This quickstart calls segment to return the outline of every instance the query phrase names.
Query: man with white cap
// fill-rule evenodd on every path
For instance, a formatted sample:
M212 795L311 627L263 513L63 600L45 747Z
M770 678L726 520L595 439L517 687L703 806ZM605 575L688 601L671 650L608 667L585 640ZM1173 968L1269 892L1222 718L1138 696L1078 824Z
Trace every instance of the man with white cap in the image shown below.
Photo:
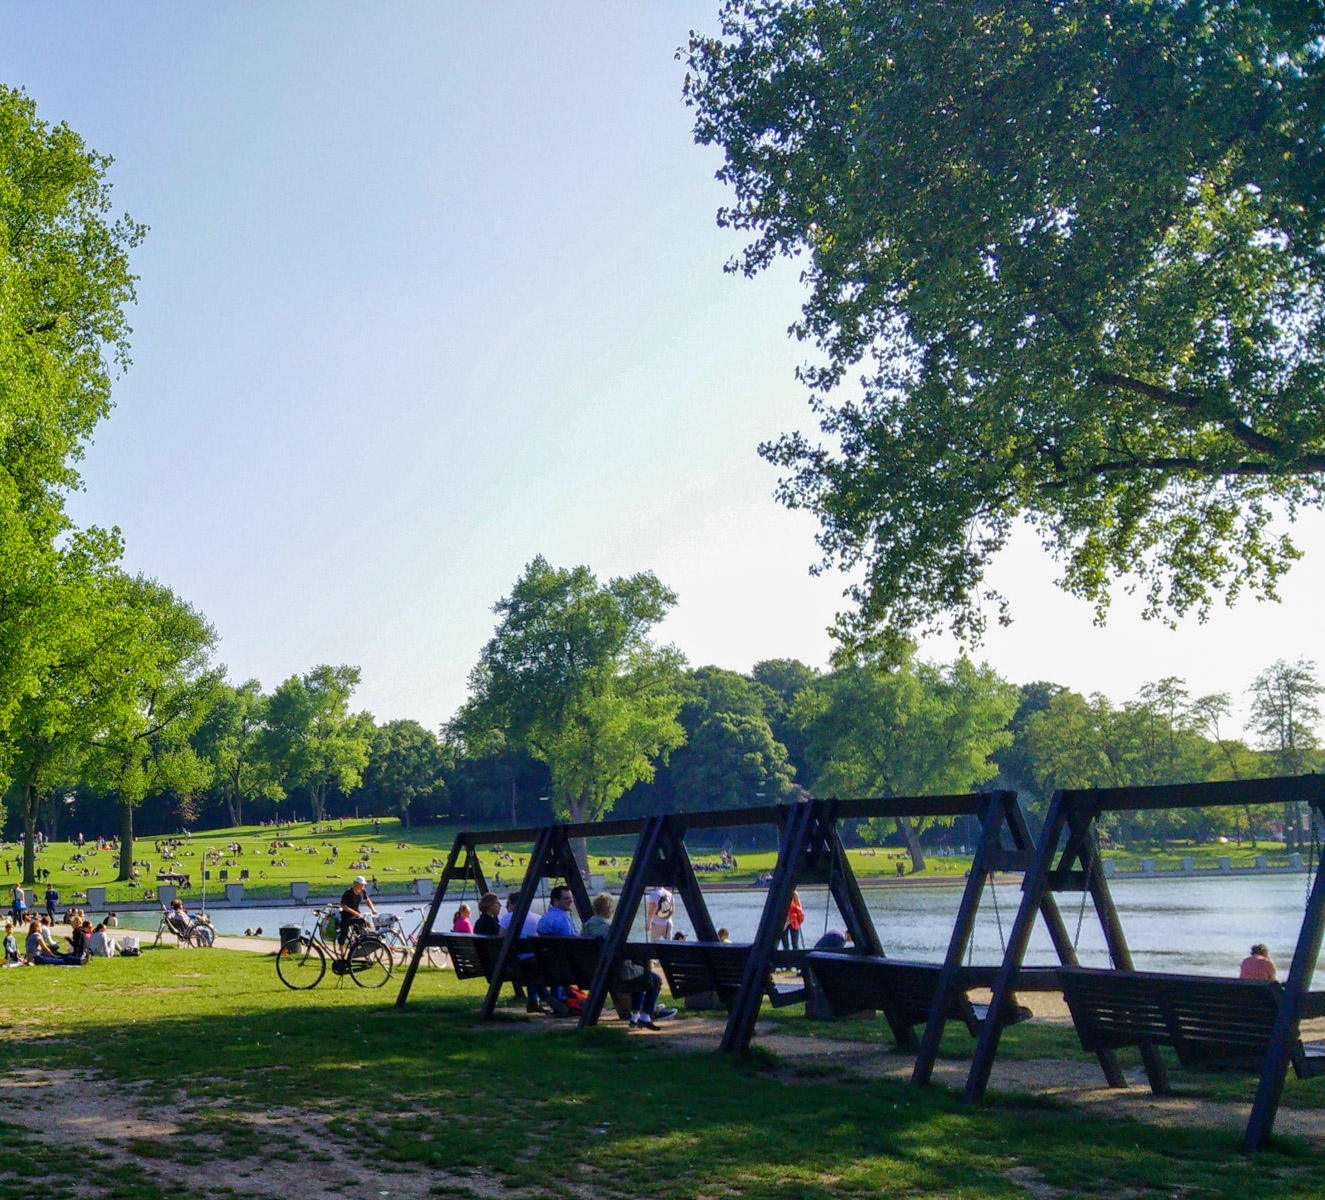
M360 903L366 903L370 912L376 915L376 908L366 889L367 881L363 874L355 877L351 887L342 894L340 905L340 918L337 931L337 942L339 947L343 947L356 924L361 924Z

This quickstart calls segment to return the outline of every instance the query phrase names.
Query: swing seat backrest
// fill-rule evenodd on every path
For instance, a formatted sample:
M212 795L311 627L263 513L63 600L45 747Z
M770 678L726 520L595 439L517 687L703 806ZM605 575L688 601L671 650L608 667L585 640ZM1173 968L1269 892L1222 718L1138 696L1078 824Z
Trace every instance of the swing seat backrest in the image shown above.
M882 1011L894 1029L925 1025L928 1021L939 985L942 967L938 964L866 956L814 951L808 957L809 965L835 1017L843 1017L863 1012ZM988 1017L988 1006L972 1003L966 993L967 982L964 971L959 977L959 986L953 989L944 1008L944 1019L961 1021L973 1036L978 1036L981 1024ZM1028 1013L1011 1003L999 1024L1005 1025L1023 1019Z
M1148 1044L1172 1047L1183 1066L1229 1066L1257 1070L1267 1051L1283 994L1282 984L1274 982L1073 967L1060 969L1061 985L1083 1047L1090 1051ZM1293 1030L1292 1061L1298 1075L1305 1078L1325 1073L1325 1047L1304 1046ZM1303 1016L1320 1015L1325 993L1310 993L1304 999Z

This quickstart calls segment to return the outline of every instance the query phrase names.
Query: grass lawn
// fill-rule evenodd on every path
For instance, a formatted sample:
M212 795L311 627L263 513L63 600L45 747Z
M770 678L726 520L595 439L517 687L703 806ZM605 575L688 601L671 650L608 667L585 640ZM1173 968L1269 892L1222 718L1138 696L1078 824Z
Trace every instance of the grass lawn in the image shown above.
M1207 1129L1168 1129L1099 1117L1051 1100L1002 1096L980 1106L963 1106L950 1092L862 1078L829 1066L799 1067L759 1048L743 1063L606 1026L582 1035L512 1011L489 1027L475 1023L478 988L439 971L422 974L407 1009L393 1009L395 986L371 993L328 979L315 991L294 994L278 984L270 957L237 952L159 950L135 960L95 960L84 969L32 968L0 972L0 1199L57 1200L62 1197L274 1197L400 1195L714 1200L718 1197L802 1198L933 1195L948 1197L1237 1197L1317 1197L1325 1193L1325 1167L1315 1146L1284 1137L1252 1164L1238 1154L1235 1134ZM1075 1054L1069 1031L1027 1026L1008 1031L1004 1044L1009 1055ZM873 1031L826 1026L834 1038ZM777 1030L807 1029L779 1015ZM958 1037L951 1050L969 1054L969 1040Z
M291 882L307 882L314 894L337 892L358 872L376 880L382 894L411 892L414 879L437 877L458 829L436 824L404 831L396 817L380 820L332 821L317 827L307 821L279 828L251 826L200 832L180 842L173 858L164 858L155 847L163 839L145 838L136 841L135 860L145 863L137 890L116 882L117 858L113 851L54 842L38 855L38 867L48 869L64 903L71 902L89 886L105 886L110 905L155 890L157 870L166 868L190 875L191 887L182 894L195 900L202 891L204 870L211 871L207 886L211 895L220 895L225 882L239 882L242 870L250 874L244 882L246 898L286 899ZM1281 843L1263 843L1257 850L1229 845L1176 847L1163 851L1108 852L1122 871L1139 869L1142 857L1154 858L1159 869L1178 869L1182 857L1194 857L1197 867L1216 867L1221 856L1231 856L1234 866L1252 866L1258 854L1265 854L1273 866L1288 862ZM485 846L480 856L489 882L504 889L521 880L529 845ZM621 837L590 842L591 870L604 876L606 887L618 887L629 865L633 839ZM898 865L909 867L902 850L851 848L847 856L859 879L895 880ZM776 854L771 850L737 854L738 870L700 873L702 883L746 886L775 866ZM970 856L939 857L928 856L925 880L948 879L959 885L970 865ZM20 880L21 848L12 843L0 843L0 885L6 889ZM692 850L696 863L717 862L718 853Z
M190 875L191 887L180 894L196 898L201 892L204 869L210 870L209 892L218 896L226 882L238 882L246 869L245 897L287 898L291 882L307 882L314 893L339 892L356 873L375 878L382 892L407 892L416 878L437 878L458 828L435 824L404 831L397 817L380 820L331 821L317 826L307 821L279 828L251 826L199 832L180 842L173 858L164 858L155 848L164 839L140 838L135 843L135 860L151 864L141 868L140 888L114 882L119 860L113 851L90 845L79 849L66 842L54 842L37 855L37 867L48 869L64 903L90 886L105 886L109 904L155 890L157 871L165 868ZM631 861L632 837L590 841L591 869L611 887L618 887ZM484 847L480 856L487 879L505 888L521 880L530 845ZM771 851L738 855L739 870L701 874L702 882L746 885L775 866L776 853ZM902 852L892 849L866 852L851 850L851 865L860 877L893 877ZM21 848L13 843L0 843L0 886L7 888L20 881ZM962 879L970 859L931 858L927 875ZM696 862L717 861L718 854L694 851ZM232 842L241 852L229 852Z

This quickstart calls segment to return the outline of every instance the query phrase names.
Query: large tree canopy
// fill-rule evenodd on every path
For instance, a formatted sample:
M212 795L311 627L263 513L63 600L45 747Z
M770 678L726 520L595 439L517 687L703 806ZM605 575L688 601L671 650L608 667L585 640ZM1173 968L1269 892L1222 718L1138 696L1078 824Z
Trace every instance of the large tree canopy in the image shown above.
M684 742L685 733L676 719L682 702L677 687L682 658L674 648L655 646L648 635L675 602L675 595L649 571L599 584L589 568L557 569L539 555L494 610L500 621L470 677L471 697L452 730L477 747L495 732L547 764L552 775L554 813L574 821L595 820L607 813L627 787L653 778L656 761Z
M850 641L925 626L946 613L967 636L983 627L981 576L1020 518L1028 519L1063 565L1062 586L1105 609L1115 580L1130 576L1146 590L1148 615L1203 613L1217 594L1269 593L1298 550L1272 527L1275 514L1321 503L1325 460L1325 6L1318 0L1116 0L1055 4L1026 0L918 4L905 0L727 0L720 37L692 36L686 90L699 142L721 146L735 199L719 221L755 236L733 268L753 275L780 255L807 252L808 299L794 331L824 355L803 369L828 445L794 432L762 450L785 469L781 498L819 514L825 559L862 572L838 632ZM858 392L842 387L852 373L862 373Z

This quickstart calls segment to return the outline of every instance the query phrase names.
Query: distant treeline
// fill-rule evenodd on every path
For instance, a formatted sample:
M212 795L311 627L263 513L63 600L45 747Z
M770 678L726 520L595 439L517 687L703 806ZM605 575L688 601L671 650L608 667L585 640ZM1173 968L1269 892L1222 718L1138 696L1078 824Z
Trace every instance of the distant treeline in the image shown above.
M1230 695L1191 696L1176 677L1148 684L1122 705L1045 681L1016 686L962 657L949 665L908 660L888 668L866 663L821 673L795 660L762 661L747 675L712 667L680 670L675 683L685 741L658 764L652 780L633 784L615 803L616 815L753 806L811 795L924 794L993 786L1016 788L1034 820L1055 788L1234 779L1317 769L1320 688L1313 663L1276 662L1251 682L1249 730L1232 731ZM286 819L395 814L408 823L445 821L476 825L537 824L554 818L549 768L526 750L490 742L475 752L452 726L435 733L414 720L378 724L350 707L358 670L324 665L265 694L255 680L238 686L218 681L184 751L194 760L193 788L151 790L138 805L138 833ZM1301 831L1290 814L1216 810L1127 814L1108 829L1122 842L1284 836L1291 845ZM120 795L76 774L44 799L39 826L51 837L118 833ZM865 827L859 836L881 842L923 831ZM12 840L22 827L17 806L10 806L4 833ZM962 841L961 828L929 833L934 840Z

